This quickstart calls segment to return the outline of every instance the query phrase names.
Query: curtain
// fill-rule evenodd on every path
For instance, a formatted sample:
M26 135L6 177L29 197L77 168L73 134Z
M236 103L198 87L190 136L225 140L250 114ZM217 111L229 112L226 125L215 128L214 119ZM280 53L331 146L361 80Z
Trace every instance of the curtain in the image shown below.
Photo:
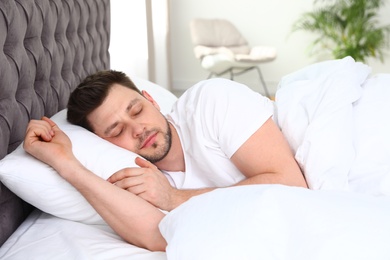
M130 76L134 76L149 80L165 88L170 89L171 84L169 42L169 0L133 0L129 1L117 0L111 0L111 40L110 44L111 68L116 70L120 70L126 73Z

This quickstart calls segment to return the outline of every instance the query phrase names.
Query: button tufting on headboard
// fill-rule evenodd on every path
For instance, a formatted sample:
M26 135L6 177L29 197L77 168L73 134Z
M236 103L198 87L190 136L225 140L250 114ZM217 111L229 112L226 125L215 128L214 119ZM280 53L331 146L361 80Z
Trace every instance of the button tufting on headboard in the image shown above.
M14 150L23 140L27 124L30 120L52 115L65 107L70 93L84 77L99 70L109 69L110 11L110 0L0 0L0 159ZM0 183L0 246L26 216L26 204L18 198Z
M109 56L108 52L110 24L109 15L109 1L91 0L87 1L69 0L20 0L16 1L6 0L0 0L0 7L0 85L0 125L1 129L0 138L0 159L17 147L23 139L26 125L31 118L40 118L44 115L49 116L66 107L69 94L85 76L98 70L109 68Z

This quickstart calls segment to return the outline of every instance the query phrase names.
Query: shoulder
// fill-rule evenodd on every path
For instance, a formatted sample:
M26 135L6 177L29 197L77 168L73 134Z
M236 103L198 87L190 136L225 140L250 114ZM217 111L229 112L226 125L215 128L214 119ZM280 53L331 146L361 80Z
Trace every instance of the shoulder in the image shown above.
M214 79L203 80L194 85L185 92L179 99L183 104L192 104L199 102L204 102L211 101L215 103L231 100L232 99L241 102L243 99L249 101L248 99L254 98L258 99L261 95L251 89L247 86L243 84L227 79L221 78L212 78Z
M194 92L198 92L215 93L235 91L251 90L248 86L242 84L228 79L220 78L214 78L212 79L204 80L199 82L186 91L186 93L190 94Z
M245 85L231 80L220 78L214 78L212 79L202 81L194 85L183 94L176 103L172 110L171 115L176 115L175 118L182 117L195 116L211 118L215 119L214 115L219 115L223 114L231 116L240 117L243 115L250 115L261 112L266 114L273 113L273 109L274 109L272 101Z

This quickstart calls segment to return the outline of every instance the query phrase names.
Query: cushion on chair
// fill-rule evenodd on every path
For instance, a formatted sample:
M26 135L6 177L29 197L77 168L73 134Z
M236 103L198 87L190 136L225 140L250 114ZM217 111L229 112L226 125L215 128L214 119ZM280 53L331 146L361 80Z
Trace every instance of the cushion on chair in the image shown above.
M232 61L233 60L235 59L235 55L240 54L249 54L251 50L249 46L245 45L241 46L233 46L228 48L226 47L211 47L200 45L194 47L194 51L195 55L196 58L201 59L205 56L209 55L220 54L224 54L227 56L231 57Z
M220 19L193 19L190 24L191 37L194 45L194 51L195 57L201 61L201 66L206 70L210 72L209 77L214 76L220 76L226 73L230 73L230 79L234 80L234 76L256 69L267 96L270 97L267 87L260 70L258 64L271 61L276 58L276 48L265 46L256 46L252 48L233 24L226 20Z
M239 54L235 55L235 60L239 61L248 62L261 62L270 61L276 58L276 50L274 47L262 46L255 46L251 49L249 54Z
M201 61L201 64L203 68L217 75L222 73L228 70L232 67L232 63L234 63L234 57L228 56L230 55L220 54L214 54L205 56L204 57Z
M229 65L225 64L229 61L231 62L230 67L250 67L257 63L265 62L274 60L276 57L276 50L274 47L264 46L255 46L251 48L246 40L232 23L227 20L219 19L195 19L190 22L191 35L194 45L194 53L196 58L201 59L203 67L211 72L219 74L219 73L229 69ZM203 60L207 55L212 55L205 62ZM220 65L221 61L224 65Z
M229 69L234 68L234 71L237 72L241 70L244 70L257 65L260 61L258 60L252 60L238 61L234 59L235 58L224 54L215 54L211 55L207 55L201 60L201 64L203 68L217 75L219 75L225 73L229 71ZM263 60L264 62L267 60Z

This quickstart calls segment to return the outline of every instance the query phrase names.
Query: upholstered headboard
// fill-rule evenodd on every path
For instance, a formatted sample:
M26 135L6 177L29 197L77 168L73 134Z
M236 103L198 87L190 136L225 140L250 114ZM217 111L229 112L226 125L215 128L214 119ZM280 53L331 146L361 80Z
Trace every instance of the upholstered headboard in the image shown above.
M27 124L30 119L37 119L43 116L51 116L58 111L66 107L68 99L70 93L84 77L99 70L109 69L109 55L108 51L110 35L110 0L0 0L0 160L15 149L23 140ZM0 246L25 218L32 209L0 183Z

